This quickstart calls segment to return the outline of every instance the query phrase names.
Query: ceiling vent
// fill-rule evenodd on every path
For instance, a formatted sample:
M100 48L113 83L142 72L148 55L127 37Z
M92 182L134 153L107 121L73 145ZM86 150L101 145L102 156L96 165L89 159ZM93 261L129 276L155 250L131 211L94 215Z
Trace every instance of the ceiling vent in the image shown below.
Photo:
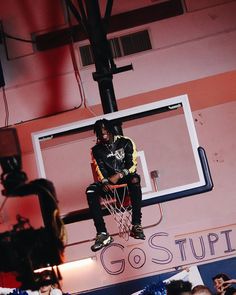
M148 50L152 49L152 47L150 39L148 30L144 30L137 32L110 39L109 40L113 58L116 58L129 55ZM82 65L84 67L89 65L94 64L94 60L91 45L87 44L89 45L79 46L79 51L81 59Z

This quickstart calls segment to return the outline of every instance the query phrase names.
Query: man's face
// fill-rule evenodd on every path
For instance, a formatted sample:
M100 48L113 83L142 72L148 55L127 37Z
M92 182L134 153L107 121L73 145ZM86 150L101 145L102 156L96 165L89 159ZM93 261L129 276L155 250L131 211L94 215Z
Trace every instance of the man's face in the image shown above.
M111 140L112 136L110 132L104 127L102 127L98 134L98 138L101 142L106 143L107 143Z
M51 285L45 285L44 287L44 285L40 287L40 292L43 293L48 293L50 291L51 287Z
M214 288L216 289L217 293L219 293L223 292L225 288L222 284L224 282L223 278L218 278L214 280Z
M50 280L52 279L48 276L49 277L45 277L44 279L44 283L40 288L40 292L43 293L49 293L52 285L51 284Z

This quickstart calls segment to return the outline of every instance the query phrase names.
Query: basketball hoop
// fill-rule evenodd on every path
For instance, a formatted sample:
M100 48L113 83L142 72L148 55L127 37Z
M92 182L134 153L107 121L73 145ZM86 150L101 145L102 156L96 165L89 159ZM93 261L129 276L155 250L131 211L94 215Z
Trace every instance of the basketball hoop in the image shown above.
M132 208L130 198L128 193L128 189L127 184L121 184L119 185L111 185L111 191L107 192L106 193L101 199L101 205L107 209L113 217L115 221L117 224L119 232L119 236L126 240L126 242L129 238L131 228L131 224Z

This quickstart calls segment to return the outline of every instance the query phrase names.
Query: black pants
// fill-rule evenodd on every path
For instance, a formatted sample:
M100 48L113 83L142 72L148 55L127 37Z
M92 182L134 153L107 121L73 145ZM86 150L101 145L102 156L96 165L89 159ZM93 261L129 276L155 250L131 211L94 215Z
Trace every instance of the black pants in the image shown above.
M86 191L88 204L97 232L98 233L102 232L106 232L106 226L104 221L101 207L100 203L100 199L104 193L102 189L102 184L99 182L95 182L88 187ZM141 220L142 216L141 209L142 193L141 191L140 176L136 173L130 174L121 179L117 184L127 183L129 191L129 195L131 200L132 210L132 224L141 224Z

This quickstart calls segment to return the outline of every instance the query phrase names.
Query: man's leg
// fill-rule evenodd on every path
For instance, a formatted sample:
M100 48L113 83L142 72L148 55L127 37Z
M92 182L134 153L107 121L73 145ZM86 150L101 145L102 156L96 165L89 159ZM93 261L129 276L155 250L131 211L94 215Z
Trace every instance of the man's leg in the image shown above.
M140 177L139 175L135 173L136 174L129 175L127 183L128 184L129 192L131 200L132 208L132 223L133 227L132 227L130 235L135 238L138 239L145 239L145 237L141 224L142 214L141 210L142 194L141 188Z
M87 199L89 207L94 223L96 230L98 233L101 232L105 232L107 231L106 228L102 213L102 211L100 203L101 187L99 183L93 183L88 187L86 191Z
M113 238L108 234L103 217L102 211L100 203L100 197L102 193L101 187L100 183L93 183L88 187L86 191L87 199L89 207L94 223L97 233L95 244L91 247L92 251L97 251L101 249L103 247L109 244L113 241Z

